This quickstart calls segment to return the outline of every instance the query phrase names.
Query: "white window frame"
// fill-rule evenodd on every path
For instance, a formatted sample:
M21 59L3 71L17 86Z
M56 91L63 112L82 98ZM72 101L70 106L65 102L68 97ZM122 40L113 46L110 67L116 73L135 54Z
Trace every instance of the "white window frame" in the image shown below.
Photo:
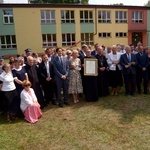
M74 11L72 10L61 10L61 23L75 23ZM69 14L68 19L66 15L66 14L68 13ZM72 14L73 12L73 16L72 18Z
M47 47L51 46L54 47L52 46L57 46L57 40L56 38L57 38L56 35L57 34L42 34L42 45L43 47ZM48 40L48 36L52 37L51 38L51 40ZM43 36L45 36L46 39L44 40ZM54 37L55 35L55 37L54 39ZM56 39L56 40L53 40L55 39Z
M42 10L40 11L41 17L41 24L52 24L56 22L55 15L55 10ZM47 12L49 14L49 18L47 18ZM42 19L42 12L44 16ZM53 12L54 16L52 14Z
M16 40L16 36L14 35L1 35L0 38L0 49L16 49L17 47ZM10 38L10 41L7 41L7 38ZM4 44L2 41L2 37L4 40ZM13 43L13 37L15 41Z
M141 11L136 11L132 12L132 23L143 23L143 12Z
M111 38L111 33L109 32L102 32L98 34L99 38ZM101 34L101 35L100 36L100 34Z
M91 33L81 33L81 45L85 44L88 45L93 45L94 43L94 39L93 35L95 34ZM87 38L88 36L88 40ZM82 35L83 35L84 36L82 36ZM83 37L83 40L82 38Z
M76 36L75 38L75 33L63 33L62 36L62 46L71 46L75 44L76 42L76 38L75 40ZM69 39L71 40L68 40L67 36L69 36ZM73 37L74 35L74 39L73 41Z
M101 23L111 23L111 12L106 10L99 10L98 13L98 22Z
M85 10L81 10L83 11L80 11L80 23L93 23L93 11L89 10L90 11ZM83 18L81 17L81 13L83 13ZM90 18L90 12L92 16ZM87 14L87 19L86 16L86 12Z
M128 36L126 32L116 32L115 34L116 38L121 38L119 37L124 38ZM117 34L118 34L118 35L117 36ZM121 35L122 35L122 36L121 37Z
M118 23L127 23L127 11L116 11L115 16L115 22Z
M13 10L3 10L3 23L6 24L14 24L13 16ZM11 12L12 12L10 15L9 13L7 14L6 15L4 11L8 12L6 11ZM9 19L8 20L8 22L5 22L5 18ZM12 22L11 20L12 17Z

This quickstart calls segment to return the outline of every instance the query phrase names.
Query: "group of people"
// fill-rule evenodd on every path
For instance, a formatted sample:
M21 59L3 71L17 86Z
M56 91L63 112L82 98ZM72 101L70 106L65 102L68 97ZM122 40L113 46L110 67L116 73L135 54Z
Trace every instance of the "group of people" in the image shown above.
M146 95L150 89L149 81L150 79L150 49L144 49L140 41L135 49L133 44L125 47L123 44L114 45L111 47L100 46L97 42L94 46L94 50L91 49L92 46L82 45L81 49L71 50L72 49L65 50L59 47L55 49L51 47L47 48L40 58L37 53L32 53L30 49L25 49L26 55L18 55L14 58L15 57L10 57L10 62L5 64L2 55L0 58L0 83L1 87L0 98L0 110L7 113L7 120L10 122L15 119L20 109L28 122L33 123L37 122L40 117L42 117L42 112L41 110L51 102L54 105L58 104L60 108L65 105L69 105L68 94L73 94L73 103L79 103L79 96L85 95L85 100L89 102L92 101L98 101L99 97L110 95L116 95L120 92L123 85L123 80L125 87L125 94L128 95L135 96L136 87L139 94L142 92L141 84L143 81L143 91ZM84 65L85 59L94 59L98 61L97 68L98 75L96 77L95 75L87 76L84 71L86 66ZM109 87L113 88L109 93Z

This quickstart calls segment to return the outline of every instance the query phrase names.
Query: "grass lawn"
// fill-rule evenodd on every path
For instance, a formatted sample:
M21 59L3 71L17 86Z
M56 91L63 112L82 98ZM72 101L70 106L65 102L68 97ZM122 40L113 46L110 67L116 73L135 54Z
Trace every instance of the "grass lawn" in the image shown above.
M128 96L121 95L111 96L99 99L99 101L94 103L88 103L82 100L77 104L70 103L72 104L63 108L59 108L58 106L49 106L43 110L43 117L35 124L30 124L26 122L21 118L17 120L10 124L6 123L6 116L1 114L0 119L0 150L150 150L150 95L137 95L134 97ZM71 96L69 100L72 100Z

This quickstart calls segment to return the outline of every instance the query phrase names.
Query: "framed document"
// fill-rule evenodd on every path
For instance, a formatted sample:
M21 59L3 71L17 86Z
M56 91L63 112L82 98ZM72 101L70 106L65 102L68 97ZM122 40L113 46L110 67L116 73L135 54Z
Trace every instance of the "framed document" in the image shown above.
M93 58L85 58L84 61L84 75L87 76L97 76L98 74L98 60Z

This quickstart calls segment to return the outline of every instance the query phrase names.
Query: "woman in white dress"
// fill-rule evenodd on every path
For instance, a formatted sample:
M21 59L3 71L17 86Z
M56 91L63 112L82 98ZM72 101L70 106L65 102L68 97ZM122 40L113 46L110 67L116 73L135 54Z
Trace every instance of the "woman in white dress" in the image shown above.
M108 54L108 58L107 60L109 67L109 78L110 86L112 87L112 91L111 95L118 95L118 92L123 83L122 76L122 72L121 68L122 70L120 63L120 59L121 53L119 52L117 52L117 48L116 45L113 45L112 48L112 53Z
M22 91L20 95L21 99L21 102L20 107L25 117L24 119L29 122L32 123L33 123L37 122L40 117L42 117L42 114L39 103L38 104L37 98L35 94L33 89L29 87L31 87L31 85L30 81L26 80L24 80L22 85L24 89Z

